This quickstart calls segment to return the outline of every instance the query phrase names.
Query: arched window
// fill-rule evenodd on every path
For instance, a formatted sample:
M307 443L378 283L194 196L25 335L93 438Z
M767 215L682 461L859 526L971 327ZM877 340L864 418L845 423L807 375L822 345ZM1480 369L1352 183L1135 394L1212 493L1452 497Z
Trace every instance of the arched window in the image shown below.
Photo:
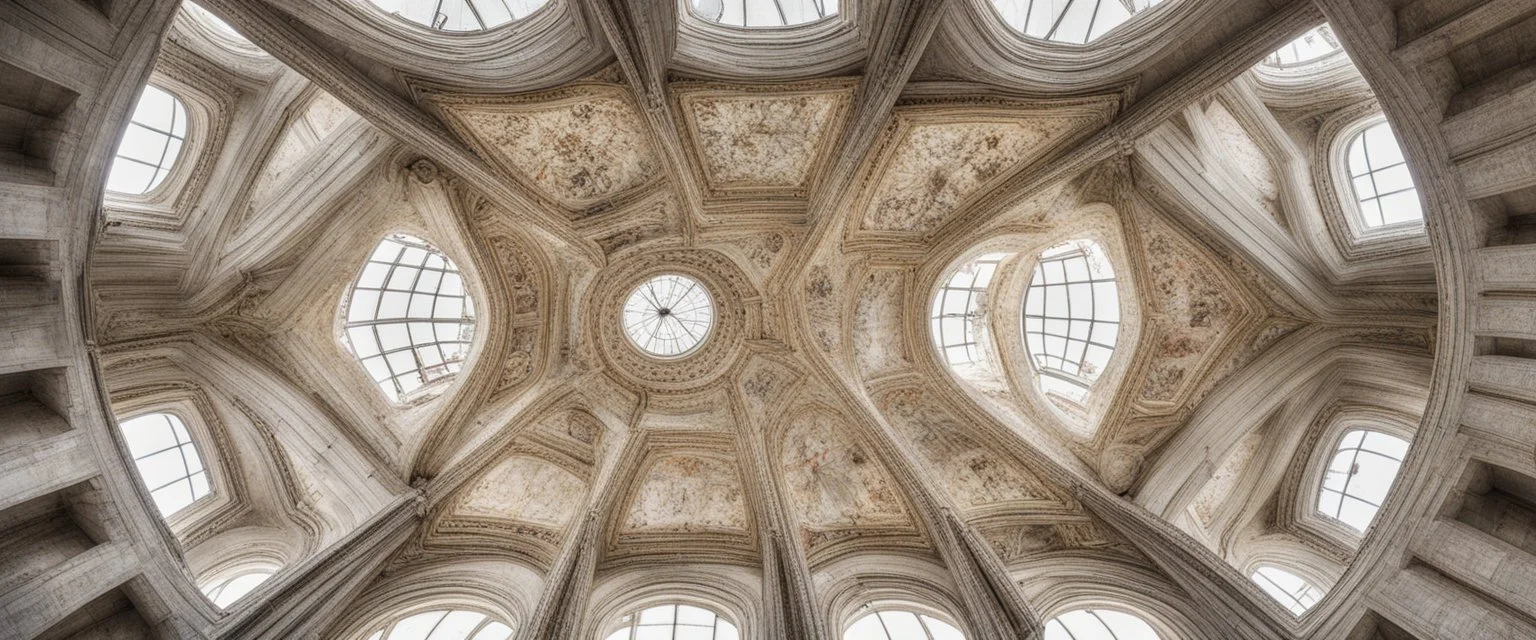
M239 574L204 588L204 593L208 599L221 608L226 608L235 602L244 597L258 586L274 575L272 570L261 569Z
M933 299L931 315L933 340L948 364L953 365L985 361L986 357L983 342L985 335L985 316L983 306L989 286L1000 262L1007 254L998 253L980 256L954 274Z
M885 610L868 614L857 620L844 631L843 640L965 640L964 634L953 625L928 615L899 610Z
M1323 591L1300 577L1288 571L1272 566L1261 566L1252 573L1251 579L1257 584L1271 597L1291 611L1293 615L1300 616L1317 603L1324 596Z
M130 122L122 137L107 179L107 189L114 192L133 195L148 193L160 185L173 168L187 137L188 115L184 104L172 94L152 85L145 85Z
M457 266L440 251L419 238L396 233L382 240L358 276L348 300L345 326L348 347L387 396L403 403L418 389L458 371L471 343L474 327L474 308Z
M1162 0L993 0L994 5L1008 24L1025 35L1034 38L1074 44L1087 44L1128 20L1134 15L1159 4Z
M368 640L506 640L512 636L513 630L509 625L483 613L466 610L435 610L416 614L386 623L383 628L368 636Z
M1103 249L1092 240L1075 240L1045 250L1034 270L1025 298L1024 317L1026 344L1042 392L1081 403L1112 357L1117 342L1120 316L1118 291L1113 270Z
M1159 640L1159 636L1149 624L1137 616L1113 610L1095 609L1081 609L1065 613L1051 620L1045 625L1044 640Z
M705 20L731 26L752 28L790 26L817 21L838 13L839 0L688 0L695 15Z
M455 32L467 32L485 30L521 19L544 5L547 0L369 0L377 7L389 13L436 30Z
M1367 230L1392 225L1421 223L1423 219L1422 206L1398 141L1388 123L1384 120L1366 128L1352 139L1348 147L1347 161L1353 189L1362 223Z
M621 617L621 627L608 634L604 640L739 640L740 635L737 627L708 609L682 604L671 604L651 607Z
M1393 484L1409 446L1407 441L1381 432L1357 429L1344 434L1325 472L1318 499L1318 510L1323 514L1338 520L1362 533L1370 525Z
M1339 42L1329 24L1323 24L1307 32L1270 55L1266 60L1267 64L1274 67L1286 67L1300 65L1323 58L1341 49Z
M141 479L149 490L162 516L168 518L205 496L212 495L209 477L190 433L180 418L172 413L150 413L120 423L122 434L134 459Z
M248 40L229 24L211 12L195 3L189 1L181 3L182 9L195 19L210 25L229 38L243 44L251 44Z

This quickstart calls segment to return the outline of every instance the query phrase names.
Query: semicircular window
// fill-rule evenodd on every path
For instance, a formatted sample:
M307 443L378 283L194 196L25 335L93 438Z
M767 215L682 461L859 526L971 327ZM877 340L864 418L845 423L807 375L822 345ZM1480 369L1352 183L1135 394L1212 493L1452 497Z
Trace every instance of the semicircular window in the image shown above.
M446 255L425 241L407 234L392 234L380 242L359 275L347 299L345 343L385 395L398 402L409 401L423 387L458 372L469 349L474 330L474 308L458 268Z
M184 104L172 94L153 85L145 85L128 127L124 132L108 175L106 188L113 192L132 195L146 194L157 188L172 171L186 141L188 124L188 115Z
M1158 4L1164 0L993 0L993 4L1007 24L1028 37L1072 44L1087 44L1129 20L1134 16Z
M1103 249L1092 240L1074 240L1053 247L1042 253L1033 273L1025 298L1024 315L1026 346L1042 392L1081 404L1112 357L1117 343L1120 317L1118 291L1113 270Z
M244 597L261 584L274 575L274 571L263 569L243 573L217 583L206 588L204 592L207 598L220 608L225 608Z
M1308 31L1272 54L1266 60L1266 64L1273 67L1286 67L1297 66L1321 59L1340 50L1341 46L1330 25L1325 23Z
M953 625L928 615L901 610L883 610L868 614L857 620L845 630L842 640L965 640L964 634Z
M177 415L169 413L150 413L120 422L121 432L133 458L141 479L149 491L162 517L168 518L202 498L212 493L208 474L189 430Z
M1268 595L1291 611L1293 615L1300 616L1317 603L1324 595L1323 591L1294 573L1272 566L1261 566L1253 572L1250 577Z
M1403 152L1389 124L1384 120L1366 128L1352 139L1348 148L1348 168L1362 223L1367 230L1394 225L1406 225L1423 223L1423 211L1416 187L1409 172Z
M996 253L983 255L957 270L934 297L930 318L933 341L950 366L986 362L986 319L985 306L988 290L999 264L1008 254Z
M366 640L506 640L512 636L513 630L509 625L483 613L466 610L435 610L416 614L386 623L383 628L368 636Z
M669 604L652 607L625 615L619 621L620 626L606 636L604 640L649 640L653 639L680 640L739 640L740 634L737 627L711 610L695 606L679 604Z
M367 0L384 11L435 30L454 32L469 32L485 30L522 19L543 6L547 0Z
M1081 609L1068 612L1054 618L1045 625L1044 640L1079 640L1092 639L1115 640L1158 640L1159 636L1147 622L1137 616L1119 611L1099 609Z
M1409 446L1408 441L1381 432L1358 429L1344 433L1325 473L1318 499L1318 510L1325 515L1338 520L1362 533L1371 523L1394 483Z
M792 26L816 21L838 14L839 0L687 0L694 14L703 20L731 26L751 28L766 28Z

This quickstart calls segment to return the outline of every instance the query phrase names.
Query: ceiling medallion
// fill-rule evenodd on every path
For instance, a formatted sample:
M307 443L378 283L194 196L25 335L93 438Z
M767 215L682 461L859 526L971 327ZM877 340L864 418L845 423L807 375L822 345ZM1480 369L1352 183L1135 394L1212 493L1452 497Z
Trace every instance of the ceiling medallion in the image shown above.
M629 295L622 312L622 323L626 334L632 344L647 354L661 358L680 358L693 353L712 333L715 322L715 310L712 298L705 286L693 278L677 274L662 274L651 278L637 286Z

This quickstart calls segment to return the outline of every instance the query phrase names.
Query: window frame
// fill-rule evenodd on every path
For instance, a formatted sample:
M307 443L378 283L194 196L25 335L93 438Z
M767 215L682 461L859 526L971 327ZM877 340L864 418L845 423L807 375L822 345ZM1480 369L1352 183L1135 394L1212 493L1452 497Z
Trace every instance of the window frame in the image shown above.
M1101 624L1109 631L1112 640L1145 640L1140 637L1120 639L1115 629L1098 616L1098 612L1108 611L1132 617L1142 623L1155 634L1158 640L1176 640L1156 619L1150 619L1147 615L1119 606L1095 606L1090 604L1070 607L1056 613L1046 620L1042 628L1047 628L1053 622L1060 624L1070 637L1076 637L1072 629L1065 624L1058 622L1062 616L1078 612L1086 612L1099 619Z
M849 630L856 624L870 617L876 617L886 635L885 640L892 640L893 637L883 618L878 617L882 613L907 613L915 616L928 640L937 640L924 618L932 619L947 625L959 631L965 640L970 640L972 636L963 625L956 623L953 618L930 607L922 607L895 603L883 605L875 603L868 603L847 620L841 627L835 637L841 640L846 638Z
M847 0L837 0L838 6L834 11L826 14L824 6L829 0L810 0L814 3L822 5L822 15L816 19L778 25L771 25L755 26L743 24L739 25L711 19L699 13L695 5L695 0L677 0L683 5L683 10L692 18L701 22L729 29L759 32L774 32L801 28L806 26L825 23L842 15ZM771 2L777 5L781 19L785 20L781 0L734 0L744 4L752 2ZM744 8L743 13L743 23L746 13ZM723 0L723 4L733 0Z
M1363 114L1351 118L1330 137L1327 149L1320 161L1327 168L1324 173L1328 181L1332 181L1333 201L1339 213L1348 245L1355 247L1398 241L1420 244L1427 242L1426 221L1423 217L1415 222L1400 222L1371 227L1367 225L1349 163L1349 155L1353 142L1374 126L1385 123L1390 127L1389 119L1372 103L1372 107ZM1429 214L1418 183L1415 179L1413 189L1418 196L1421 215ZM1411 164L1404 149L1404 167ZM1401 141L1393 130L1394 137L1402 151ZM1354 253L1346 251L1346 256L1357 257Z
M1299 462L1299 479L1294 481L1294 490L1289 492L1288 505L1281 504L1280 516L1337 545L1341 551L1357 548L1363 541L1366 534L1373 529L1380 514L1373 516L1372 524L1364 533L1320 510L1319 503L1325 473L1345 433L1356 430L1374 431L1408 442L1411 453L1417 427L1414 417L1378 407L1360 407L1339 412L1310 441L1310 449L1305 452L1304 462ZM1406 464L1402 464L1386 499L1390 500L1393 491L1402 477Z
M132 413L117 422L117 429L129 452L128 460L131 464L140 485L151 498L161 519L169 523L203 503L211 502L218 494L208 456L189 420L175 407L162 407ZM125 424L152 416L167 416L174 419L175 424L167 423L167 427L172 429L176 444L156 451L140 455L133 453ZM182 459L182 475L157 487L151 487L145 479L140 463L144 459L177 449ZM202 473L207 489L202 495L194 495L191 501L170 513L161 511L155 492L181 482L193 483L191 478ZM185 452L187 446L191 447L198 459L199 470L193 472L188 465ZM186 434L186 441L182 443L174 431L178 424Z
M460 30L450 30L412 19L397 12L388 10L378 4L373 0L341 0L353 2L391 22L407 25L411 28L422 30L435 34L441 34L449 37L478 36L494 32L524 22L540 13L559 0L546 0L538 7L519 17L514 15L510 20L485 27L484 19L480 17L480 11L474 7L474 3L502 0L452 0L456 2L463 2L482 26L478 29ZM440 15L443 2L449 0L437 0L437 6L434 12ZM507 6L509 16L512 8Z
M672 636L676 637L677 621L677 607L687 606L711 612L715 617L715 622L711 630L711 636L719 636L719 622L723 621L736 630L738 640L747 638L743 625L731 617L720 612L721 608L710 603L674 598L664 598L660 600L647 600L632 604L624 608L607 624L601 627L596 640L607 640L620 631L629 630L628 637L620 640L634 640L640 626L639 618L642 613L664 607L674 607L673 620L671 624Z
M1148 0L1149 6L1130 13L1126 19L1103 31L1096 37L1088 37L1093 35L1093 24L1097 19L1101 8L1105 2L1116 2L1120 0L1070 0L1068 5L1062 12L1046 35L1042 36L1029 35L1025 29L1011 22L997 5L997 0L982 0L991 10L993 16L1002 27L1019 39L1039 43L1048 43L1052 45L1079 48L1095 47L1127 25L1140 21L1160 7L1171 4L1175 4L1177 0ZM1095 2L1093 16L1085 33L1085 42L1053 39L1049 36L1060 28L1068 13L1075 7L1075 2ZM1033 11L1033 5L1044 0L1022 0L1028 3L1029 7L1026 11L1026 19Z
M1024 339L1023 348L1030 371L1036 377L1032 382L1043 398L1051 394L1040 382L1047 376L1082 389L1083 397L1078 399L1055 394L1059 398L1083 407L1087 406L1099 380L1110 370L1121 347L1121 334L1125 315L1122 310L1120 281L1108 251L1103 244L1092 238L1074 238L1045 247L1035 255L1033 260L1025 265L1024 291L1020 301L1021 335ZM1081 373L1076 374L1036 362L1037 354L1029 347L1030 334L1040 334L1044 350L1046 337L1057 337L1066 342L1073 340L1069 333L1057 336L1047 332L1044 326L1048 320L1062 320L1068 323L1084 321L1071 315L1070 293L1067 297L1068 306L1066 318L1053 318L1047 309L1048 301L1042 300L1040 315L1032 314L1029 310L1031 295L1036 288L1036 273L1042 273L1046 263L1064 262L1079 257L1087 258L1081 243L1089 243L1098 248L1111 271L1110 277L1105 279L1095 278L1091 270L1086 281L1072 281L1068 275L1061 283L1042 283L1037 287L1043 291L1047 287L1069 287L1075 284L1089 284L1090 290L1097 289L1093 285L1106 283L1113 284L1117 319L1113 321L1099 320L1091 315L1086 320L1089 324L1088 333L1083 352L1076 360L1080 370L1090 348L1095 346L1111 350L1109 357L1096 377L1090 380ZM1101 323L1114 325L1115 345L1107 345L1093 341L1094 328ZM1066 244L1079 244L1073 251L1047 257L1046 253ZM1029 327L1030 319L1040 319L1042 326L1041 331L1032 331ZM1098 295L1095 290L1089 299L1093 307L1097 307ZM1056 356L1047 353L1042 356L1048 359Z
M1318 605L1328 596L1328 590L1321 587L1312 579L1301 573L1272 561L1262 561L1254 564L1252 568L1245 573L1246 577L1267 597L1284 609L1291 612L1293 618L1299 619L1316 610ZM1316 599L1299 612L1295 611L1290 604L1273 596L1257 579L1265 569L1281 572L1302 581L1308 589L1317 591ZM1294 593L1288 592L1271 578L1267 576L1263 576L1265 580L1284 593L1298 605L1302 605L1302 598Z
M445 614L424 637L430 639L436 628L449 615L459 612L477 613L485 617L463 640L473 640L475 634L480 633L491 623L499 623L511 629L509 640L516 637L518 627L506 617L485 607L455 602L444 602L428 601L393 611L371 618L368 624L362 626L354 637L363 640L392 640L392 634L399 623L417 616L435 612L445 612Z

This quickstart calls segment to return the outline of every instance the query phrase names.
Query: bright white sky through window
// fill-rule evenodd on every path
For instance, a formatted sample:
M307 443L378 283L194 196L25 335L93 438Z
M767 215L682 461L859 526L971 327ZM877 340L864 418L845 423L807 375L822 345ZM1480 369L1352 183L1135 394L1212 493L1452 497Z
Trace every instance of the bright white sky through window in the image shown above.
M384 11L433 29L454 32L468 32L488 29L523 18L544 5L546 0L368 0Z
M739 640L740 634L736 626L708 609L687 605L662 605L646 609L636 614L625 615L623 622L627 624L609 634L604 640Z
M1092 385L1110 361L1117 343L1120 315L1118 292L1113 270L1103 249L1091 240L1075 240L1045 250L1034 270L1025 298L1024 315L1026 347L1037 373L1041 390L1079 402L1083 401Z
M368 640L506 640L513 635L511 627L482 613L463 610L448 611L438 610L416 614L391 623L368 637Z
M1273 53L1265 61L1271 66L1283 67L1298 65L1320 59L1341 49L1330 25L1325 24L1312 29Z
M1362 533L1369 526L1393 485L1409 446L1405 440L1379 432L1364 430L1351 430L1344 435L1326 471L1318 500L1318 508L1321 513L1339 520Z
M1087 44L1128 20L1134 15L1159 4L1162 0L992 0L995 6L1006 23L1029 37L1073 44Z
M1293 615L1300 616L1317 603L1324 595L1322 591L1298 576L1282 569L1271 566L1259 567L1250 578L1271 597L1291 611Z
M858 619L845 630L842 640L965 640L964 634L952 625L927 615L898 610L874 612Z
M692 5L695 14L706 20L732 26L753 28L762 27L783 27L816 21L837 14L840 0L688 0Z
M458 371L469 349L474 329L474 308L458 269L443 253L421 239L398 233L381 241L363 268L351 292L346 315L346 335L349 347L381 390L392 399L404 403L417 389Z
M985 254L959 269L939 291L933 301L930 318L933 339L949 365L984 361L985 351L981 342L984 337L984 326L978 326L986 321L980 309L999 263L1007 254Z
M1348 151L1348 163L1353 188L1364 224L1367 229L1397 224L1420 223L1423 219L1422 205L1397 139L1388 123L1383 121L1370 126L1351 141Z
M714 310L711 298L702 284L687 276L668 274L654 277L638 286L629 296L623 310L622 322L627 335L633 344L647 353L661 357L677 357L688 354L699 346L708 336L714 324Z
M162 516L169 517L211 493L209 479L198 450L188 430L179 417L169 413L151 413L119 423L123 436L134 459L141 478L149 490Z
M222 609L228 607L245 596L272 576L273 572L265 570L244 573L221 582L205 590L205 595L218 606Z
M1134 615L1112 610L1083 609L1065 613L1049 621L1045 627L1043 640L1159 640L1158 634L1142 619Z
M187 134L188 118L185 106L173 95L153 85L145 85L129 125L125 130L109 173L106 187L109 191L133 195L148 193L158 187L174 167L184 145Z

